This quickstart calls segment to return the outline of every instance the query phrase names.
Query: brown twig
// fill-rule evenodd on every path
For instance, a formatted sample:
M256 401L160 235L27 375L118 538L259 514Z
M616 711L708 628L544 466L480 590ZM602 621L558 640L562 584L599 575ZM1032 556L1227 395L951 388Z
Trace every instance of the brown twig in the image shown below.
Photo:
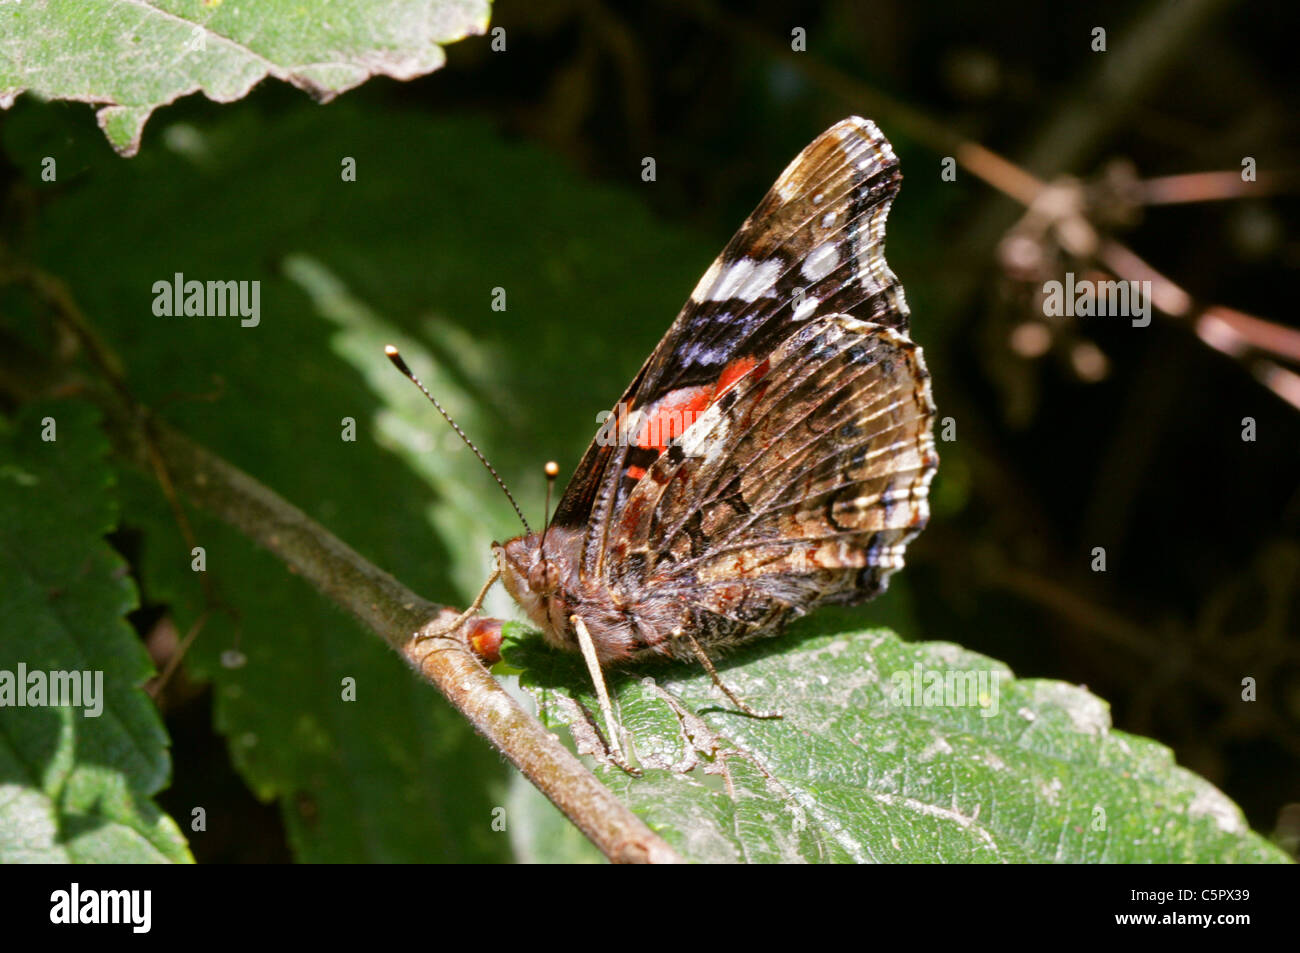
M1244 181L1239 171L1187 173L1149 178L1135 184L1139 201L1146 206L1238 199L1247 197L1256 198L1286 190L1294 185L1294 177L1281 174L1260 173L1256 181Z

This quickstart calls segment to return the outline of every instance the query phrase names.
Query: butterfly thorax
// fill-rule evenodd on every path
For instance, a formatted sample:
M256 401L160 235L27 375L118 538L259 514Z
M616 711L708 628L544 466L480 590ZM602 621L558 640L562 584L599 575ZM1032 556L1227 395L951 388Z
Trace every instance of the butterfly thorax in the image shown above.
M651 655L673 655L670 632L680 626L680 618L665 618L664 607L657 599L647 603L636 593L614 591L611 587L585 580L580 570L583 535L581 529L553 526L546 532L544 550L541 532L518 536L496 547L505 588L552 646L573 652L579 648L570 616L579 614L587 625L602 665L616 664Z

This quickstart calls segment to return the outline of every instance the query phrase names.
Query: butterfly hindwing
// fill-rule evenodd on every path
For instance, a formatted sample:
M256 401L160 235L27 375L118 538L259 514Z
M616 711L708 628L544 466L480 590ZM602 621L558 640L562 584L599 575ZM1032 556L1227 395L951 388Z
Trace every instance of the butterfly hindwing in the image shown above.
M619 570L611 570L611 585L655 592L658 598L677 600L697 610L693 629L707 631L709 644L719 648L759 630L774 632L776 621L808 611L823 602L856 602L880 593L890 573L901 567L903 550L928 519L927 493L937 462L931 430L934 412L926 370L918 347L894 330L837 313L810 319L696 421L683 440L660 457L632 491L612 533L611 564L637 567L642 578L618 580Z

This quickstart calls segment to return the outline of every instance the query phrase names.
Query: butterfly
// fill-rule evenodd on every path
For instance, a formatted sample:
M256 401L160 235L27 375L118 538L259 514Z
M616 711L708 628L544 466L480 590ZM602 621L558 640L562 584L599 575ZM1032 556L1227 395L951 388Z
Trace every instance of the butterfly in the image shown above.
M496 575L552 647L583 652L600 697L615 754L621 757L601 669L657 657L699 661L733 702L754 715L720 680L711 660L741 643L779 634L787 623L824 604L856 604L880 594L928 517L928 488L939 464L931 431L935 410L922 350L910 340L905 293L883 257L886 218L901 181L898 158L874 122L851 116L822 133L789 165L704 275L587 449L546 528L495 545Z

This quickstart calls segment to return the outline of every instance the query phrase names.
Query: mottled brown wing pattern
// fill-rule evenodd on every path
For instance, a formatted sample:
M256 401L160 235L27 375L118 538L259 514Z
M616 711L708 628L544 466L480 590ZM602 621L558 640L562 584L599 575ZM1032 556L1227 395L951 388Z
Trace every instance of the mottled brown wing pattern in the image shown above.
M677 447L662 455L630 495L613 535L610 590L630 596L679 602L693 609L692 631L713 650L761 634L775 634L783 621L827 602L856 602L878 594L903 561L903 550L928 519L927 492L938 462L931 432L934 409L921 351L899 332L844 315L831 314L811 319L704 414Z
M921 351L907 337L908 311L901 287L884 259L884 222L901 178L893 151L873 123L855 118L833 125L791 164L696 287L685 306L583 459L546 533L520 536L501 546L499 565L506 587L555 646L582 650L593 667L649 657L702 658L744 640L778 633L786 621L828 602L856 602L879 593L928 517L927 492L938 462L931 433L934 409Z
M903 291L882 255L886 215L901 180L898 161L886 139L871 121L853 117L836 124L811 143L787 168L694 289L686 305L631 384L620 405L632 413L630 431L667 398L688 388L707 388L740 362L759 362L801 324L817 314L846 313L906 332L909 317ZM640 446L625 433L611 445L591 444L557 508L554 526L587 528L582 571L598 577L604 574L612 527L633 488L666 447Z

